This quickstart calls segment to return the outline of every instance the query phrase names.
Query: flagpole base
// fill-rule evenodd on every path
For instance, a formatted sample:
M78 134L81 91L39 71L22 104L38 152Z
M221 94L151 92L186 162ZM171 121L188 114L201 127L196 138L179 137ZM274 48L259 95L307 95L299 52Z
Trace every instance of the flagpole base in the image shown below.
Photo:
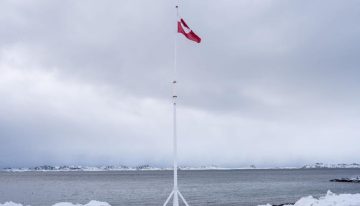
M173 206L179 206L179 197L186 206L190 206L189 205L183 196L177 188L174 188L163 205L163 206L167 206L171 198L173 198Z

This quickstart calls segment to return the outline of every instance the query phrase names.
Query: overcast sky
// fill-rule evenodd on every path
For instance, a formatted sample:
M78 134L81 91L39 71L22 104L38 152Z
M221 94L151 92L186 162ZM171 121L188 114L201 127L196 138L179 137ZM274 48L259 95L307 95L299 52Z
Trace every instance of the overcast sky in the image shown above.
M344 163L359 162L360 150L360 25L360 1L302 0L295 1L281 0L188 0L181 3L181 15L203 40L201 44L196 44L178 35L178 113L179 153L180 165L215 165L233 167L254 165L263 166L298 166L313 162ZM141 0L74 1L66 0L1 0L0 5L0 167L48 164L58 165L65 164L100 165L113 164L170 166L172 155L172 119L171 88L175 29L176 25L174 1L166 0L145 1Z

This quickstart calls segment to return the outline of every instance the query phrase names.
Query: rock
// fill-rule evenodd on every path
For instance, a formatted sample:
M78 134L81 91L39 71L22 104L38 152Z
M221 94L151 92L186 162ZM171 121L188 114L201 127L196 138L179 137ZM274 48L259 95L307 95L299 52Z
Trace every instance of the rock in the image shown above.
M339 182L354 183L360 183L360 177L355 177L357 178L345 178L335 179L329 180L332 182Z

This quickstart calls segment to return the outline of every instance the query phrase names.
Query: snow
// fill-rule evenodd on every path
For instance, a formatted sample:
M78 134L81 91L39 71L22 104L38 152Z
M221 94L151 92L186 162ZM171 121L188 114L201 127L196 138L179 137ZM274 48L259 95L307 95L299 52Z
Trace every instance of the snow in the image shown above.
M88 203L84 205L79 204L65 203L67 202L63 203L57 203L52 206L111 206L111 205L105 202L101 202L92 200L93 201L91 201Z
M0 206L22 206L22 204L18 204L13 202L7 202L3 204L0 204Z
M360 194L337 194L333 193L329 190L326 195L322 197L318 198L315 198L311 196L301 198L301 199L296 202L294 206L360 206ZM265 205L262 206L272 206L269 204ZM291 205L283 205L286 206L293 206Z
M97 166L99 167L91 166L55 166L43 165L45 166L40 166L29 168L5 168L0 171L11 172L64 172L73 171L71 172L82 171L91 172L98 171L96 172L103 171L154 171L169 170L173 170L173 167L165 168L155 167L148 165L142 165L134 167L124 166L123 165L117 166ZM263 168L259 168L251 164L249 167L230 167L232 168L225 167L221 167L214 165L210 166L202 166L198 167L182 166L179 167L180 170L238 170L247 169L245 170L252 169L300 169L295 167L278 167L274 168L270 167Z
M351 177L350 180L355 181L360 181L360 176L354 176L356 177Z
M305 169L311 169L328 168L360 168L360 164L356 163L348 164L328 164L320 163L316 163L312 165L306 165L302 167Z
M67 202L63 202L54 204L53 206L111 206L111 205L105 202L101 202L92 200L88 203L84 205L80 204L75 204ZM24 205L12 202L7 202L3 204L0 203L0 206L22 206Z
M15 172L24 172L35 171L40 172L55 171L59 171L63 172L68 171L143 171L141 170L147 171L170 170L174 169L172 167L166 168L155 167L148 165L141 165L134 167L124 165L120 165L114 166L115 165L101 166L94 166L68 165L58 166L44 165L42 166L38 166L30 168L8 168L0 169L0 171ZM179 169L184 170L229 170L252 169L310 169L333 168L360 168L360 164L355 163L349 164L331 164L317 163L313 165L306 165L300 168L298 167L256 167L255 165L251 165L247 167L233 167L229 168L225 167L220 167L216 165L195 167L184 166L180 166Z
M313 196L304 197L297 201L294 206L360 206L360 194L337 194L333 193L329 190L326 195L322 197L318 198L312 197ZM57 203L51 206L111 206L111 205L105 202L101 202L92 200L88 203L84 205L80 204L75 204L67 202ZM3 204L0 203L0 206L22 206L24 205L12 202L7 202ZM258 205L261 206L272 206L269 204L265 205ZM286 206L293 206L291 205L283 205Z

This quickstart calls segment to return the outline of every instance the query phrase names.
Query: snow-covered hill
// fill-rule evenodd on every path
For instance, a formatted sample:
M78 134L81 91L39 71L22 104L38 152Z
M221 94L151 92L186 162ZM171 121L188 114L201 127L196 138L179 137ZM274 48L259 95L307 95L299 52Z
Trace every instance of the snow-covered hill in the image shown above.
M162 168L152 167L148 165L142 165L135 167L130 167L121 165L119 166L57 166L43 165L45 166L40 166L29 168L5 168L3 169L4 171L15 172L38 171L125 171L144 170L162 170Z
M164 170L172 170L173 168L171 167L167 168L155 167L148 165L142 165L134 167L124 166L125 165L115 166L57 166L43 165L45 166L40 166L28 168L4 168L3 171L14 172L38 171L133 171ZM245 169L256 169L256 167L252 165L248 167L230 168L220 167L212 165L213 166L202 166L198 167L182 166L179 167L180 170L224 170Z
M116 166L57 166L43 165L45 166L40 166L28 168L5 168L1 171L17 172L36 171L141 171L146 170L144 171L151 170L172 170L172 167L165 168L161 167L155 167L148 165L143 165L132 167L122 165ZM308 169L331 168L360 168L360 164L355 163L351 164L332 164L316 163L312 165L306 165L302 167L271 167L261 168L254 166L256 165L251 165L247 167L231 167L233 168L225 167L220 167L215 165L209 166L192 167L190 166L180 166L179 169L182 170L229 170L252 169Z
M312 165L307 165L303 166L304 169L308 169L325 168L360 168L360 164L355 163L349 164L328 164L320 163L316 163Z

